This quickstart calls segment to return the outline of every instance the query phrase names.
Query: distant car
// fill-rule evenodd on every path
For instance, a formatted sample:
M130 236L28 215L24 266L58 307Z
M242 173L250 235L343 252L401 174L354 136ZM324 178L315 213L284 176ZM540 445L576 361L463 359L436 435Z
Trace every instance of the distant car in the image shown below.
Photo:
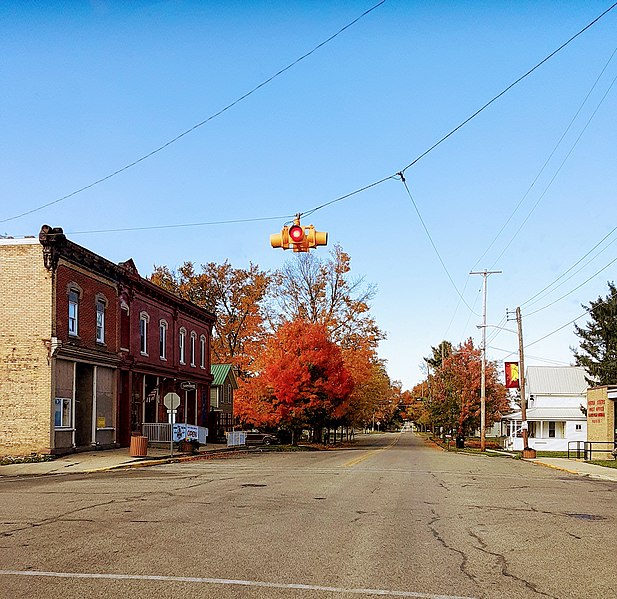
M247 431L246 436L246 441L245 441L247 445L269 445L278 443L279 441L277 436L273 434L252 430L254 431Z

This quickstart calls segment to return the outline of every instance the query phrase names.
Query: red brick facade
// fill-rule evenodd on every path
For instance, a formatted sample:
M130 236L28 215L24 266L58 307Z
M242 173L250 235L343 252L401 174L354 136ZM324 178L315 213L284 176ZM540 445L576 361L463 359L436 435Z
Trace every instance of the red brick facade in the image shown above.
M43 226L37 245L34 239L5 243L0 249L0 262L7 276L0 278L0 294L12 299L26 285L41 292L28 294L28 301L22 301L18 312L14 301L0 302L0 353L15 356L14 363L29 361L34 366L17 370L12 366L5 386L0 382L0 413L6 419L0 429L0 453L26 453L30 451L60 453L94 447L129 446L131 434L140 434L143 422L168 422L168 415L163 403L166 392L178 393L182 400L174 421L206 426L209 407L210 385L210 339L214 318L212 314L160 288L141 277L132 261L116 264L68 240L60 229ZM180 358L180 331L184 332L184 362ZM165 344L161 349L160 330L162 322L165 326ZM16 396L20 397L20 411L12 407ZM142 349L142 336L145 332L146 347ZM36 332L24 337L23 330Z

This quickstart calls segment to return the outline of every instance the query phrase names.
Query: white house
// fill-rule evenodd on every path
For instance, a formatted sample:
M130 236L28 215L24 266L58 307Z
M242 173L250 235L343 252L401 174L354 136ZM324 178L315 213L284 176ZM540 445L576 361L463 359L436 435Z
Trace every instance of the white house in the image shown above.
M528 366L526 374L527 418L529 434L529 446L538 451L567 451L569 441L587 441L586 401L586 393L588 385L585 379L586 371L581 367L569 366L563 367L541 366ZM520 408L519 410L502 418L502 426L503 444L505 449L519 451L523 449L523 442L521 430L522 421Z

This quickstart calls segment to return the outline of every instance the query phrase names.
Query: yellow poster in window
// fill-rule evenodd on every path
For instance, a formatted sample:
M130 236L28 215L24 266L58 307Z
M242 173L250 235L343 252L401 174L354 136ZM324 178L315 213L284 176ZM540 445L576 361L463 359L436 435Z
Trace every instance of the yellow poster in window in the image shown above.
M98 417L97 418L97 428L105 428L106 426L106 419L104 416L100 416Z

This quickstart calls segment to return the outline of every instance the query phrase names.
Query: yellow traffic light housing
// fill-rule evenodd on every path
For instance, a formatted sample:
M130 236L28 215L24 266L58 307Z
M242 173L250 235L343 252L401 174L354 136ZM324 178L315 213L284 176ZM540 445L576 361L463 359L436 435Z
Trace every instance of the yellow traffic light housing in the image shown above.
M306 252L319 246L327 245L327 240L328 236L327 232L316 231L313 225L305 227L300 224L300 217L299 215L294 219L294 224L290 227L284 226L280 233L270 235L270 243L273 248L291 249L295 252Z

